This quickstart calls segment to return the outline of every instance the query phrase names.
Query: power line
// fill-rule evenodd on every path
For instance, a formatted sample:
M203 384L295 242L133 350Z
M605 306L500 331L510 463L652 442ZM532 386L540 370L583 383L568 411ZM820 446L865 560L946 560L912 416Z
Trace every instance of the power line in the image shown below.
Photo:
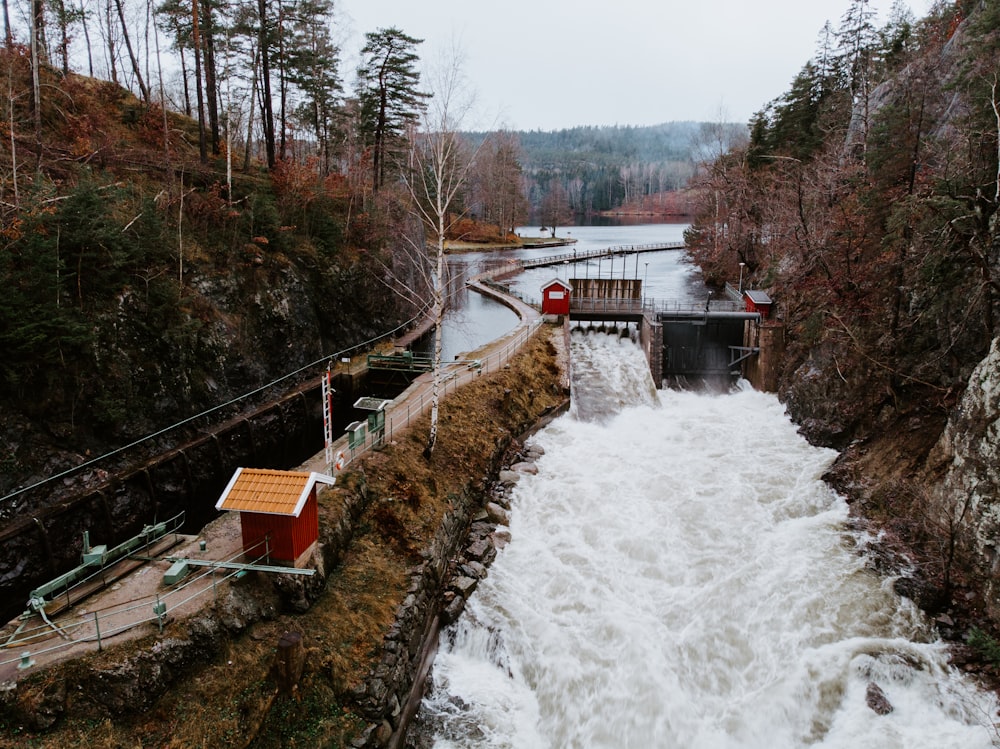
M145 436L78 465L16 490L0 498L0 502L6 502L34 489L38 488L58 479L63 478L128 450L180 427L258 394L307 370L356 350L370 345L384 338L394 335L422 318L431 305L426 305L413 317L391 330L342 350L322 357L251 391L177 422L154 433Z

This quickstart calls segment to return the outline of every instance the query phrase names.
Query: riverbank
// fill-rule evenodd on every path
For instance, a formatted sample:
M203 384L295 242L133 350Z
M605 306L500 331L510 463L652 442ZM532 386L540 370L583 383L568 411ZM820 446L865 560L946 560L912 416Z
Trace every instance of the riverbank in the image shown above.
M401 627L401 618L436 614L443 603L448 574L439 574L484 504L488 489L505 461L517 458L519 435L569 402L563 384L566 361L562 327L545 327L501 370L480 377L442 400L437 448L430 463L421 457L429 418L417 418L410 429L381 450L362 457L320 499L321 545L316 557L319 573L309 582L254 573L230 585L207 614L170 622L164 631L27 676L0 696L0 747L116 747L133 745L139 735L147 746L204 746L375 745L381 738L376 732L399 715L399 698L385 685L406 680L412 665L397 660L388 674L385 657L417 649L426 629ZM281 691L275 665L276 645L286 632L297 632L303 644L301 674L293 690ZM362 733L370 744L352 742Z
M866 551L877 574L893 578L895 592L913 601L933 622L940 638L948 643L952 665L976 677L984 687L1000 695L1000 663L996 661L997 623L990 610L986 587L989 582L974 571L967 545L960 535L963 518L936 520L928 498L934 494L942 478L927 468L928 457L935 448L944 429L944 418L939 414L923 415L909 414L880 434L853 443L841 452L823 479L848 500L853 522L869 531L872 540Z
M509 242L472 242L450 241L446 242L445 250L447 254L459 254L473 252L484 252L510 250L533 249L574 245L578 241L570 237L519 237L517 241Z

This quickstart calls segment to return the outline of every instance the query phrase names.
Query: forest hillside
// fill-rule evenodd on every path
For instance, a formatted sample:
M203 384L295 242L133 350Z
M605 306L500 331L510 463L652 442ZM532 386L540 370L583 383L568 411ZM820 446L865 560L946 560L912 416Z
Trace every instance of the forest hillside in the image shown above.
M381 279L393 260L385 236L392 221L373 200L365 207L341 175L319 171L313 159L279 161L270 171L256 159L228 165L225 146L216 157L200 158L198 121L138 99L120 85L41 66L43 98L35 131L31 97L14 98L4 122L0 164L3 174L0 297L0 493L59 472L96 455L260 388L338 351L387 332L414 315L417 309L387 291ZM0 49L0 67L15 90L31 91L31 65L23 47ZM294 378L259 393L257 400L276 397L297 382ZM224 418L256 401L244 401L214 417Z
M687 241L711 283L736 278L744 268L744 285L767 290L777 301L789 342L780 395L810 440L847 450L831 477L873 517L923 552L921 565L937 585L925 602L947 610L959 567L987 593L994 586L990 547L1000 487L983 461L979 446L996 445L994 410L986 406L998 375L983 361L999 332L1000 232L997 215L1000 192L1000 1L937 2L926 17L917 21L897 3L887 25L877 28L869 1L853 0L838 29L824 28L815 57L805 64L783 96L763 107L750 124L748 139L735 144L697 176L695 186L701 198ZM958 428L957 414L980 413L979 422L963 421L971 453L937 442ZM940 481L952 466L977 473L962 492L941 489Z
M521 148L527 194L533 210L542 210L563 199L571 214L578 217L587 217L656 196L648 205L656 207L658 198L686 187L695 170L695 164L711 152L716 133L721 130L732 136L745 130L744 126L732 123L669 122L653 126L576 127L553 132L523 131L516 133Z

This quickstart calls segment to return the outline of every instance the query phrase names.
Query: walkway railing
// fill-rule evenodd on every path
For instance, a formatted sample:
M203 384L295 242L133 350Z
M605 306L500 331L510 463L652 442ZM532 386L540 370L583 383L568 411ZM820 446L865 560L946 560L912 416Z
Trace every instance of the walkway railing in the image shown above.
M0 658L0 666L20 662L19 667L26 668L33 664L33 658L65 650L80 643L95 642L100 651L105 640L146 623L156 623L162 633L168 613L208 593L217 597L219 584L245 572L248 567L267 559L270 554L269 538L264 538L248 551L261 554L243 565L236 562L248 552L241 551L220 564L235 564L238 569L226 570L226 574L217 577L216 572L224 567L212 567L163 594L155 593L115 605L49 621L42 610L38 612L42 621L34 626L28 626L31 616L26 612L19 627L2 646L8 649L19 649L21 653L12 657ZM50 645L46 643L58 638L58 642Z
M684 302L646 298L640 300L615 298L571 298L570 314L576 312L597 314L604 312L611 314L690 314L710 312L741 312L746 308L743 304L729 300L712 300L700 303Z
M517 258L498 260L488 260L484 262L485 275L494 276L512 275L527 269L622 255L685 249L684 242L665 242L659 243L636 245L623 245L588 251L577 251L535 258Z
M662 242L639 245L621 245L595 250L579 252L565 253L538 258L522 259L514 261L520 263L522 269L533 268L569 262L627 254L633 254L672 250L685 249L685 242Z
M432 383L428 378L434 376L430 373L419 378L393 403L386 408L385 429L366 434L363 443L341 448L343 465L347 465L363 455L397 437L430 408L433 400ZM441 398L484 374L501 370L520 347L526 343L542 324L543 320L537 319L521 329L500 349L479 358L457 359L442 365L439 397Z

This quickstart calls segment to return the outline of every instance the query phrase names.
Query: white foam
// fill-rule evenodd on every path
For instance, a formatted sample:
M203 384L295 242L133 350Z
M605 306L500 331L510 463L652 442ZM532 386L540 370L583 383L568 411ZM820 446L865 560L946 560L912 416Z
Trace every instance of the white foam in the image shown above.
M988 725L996 716L996 703L946 666L946 653L918 612L867 569L845 527L847 505L819 479L835 453L809 446L796 432L776 398L747 389L720 396L662 391L650 402L628 373L617 369L603 380L618 397L633 388L636 393L602 412L602 422L563 416L536 437L545 450L536 476L524 475L515 493L511 526L513 541L499 555L459 624L444 636L424 710L443 724L436 747L595 749L799 747L990 747L996 735ZM623 351L634 344L588 336L575 341L596 368L634 368L634 360L621 364ZM878 683L895 709L881 717L865 705L868 683Z

